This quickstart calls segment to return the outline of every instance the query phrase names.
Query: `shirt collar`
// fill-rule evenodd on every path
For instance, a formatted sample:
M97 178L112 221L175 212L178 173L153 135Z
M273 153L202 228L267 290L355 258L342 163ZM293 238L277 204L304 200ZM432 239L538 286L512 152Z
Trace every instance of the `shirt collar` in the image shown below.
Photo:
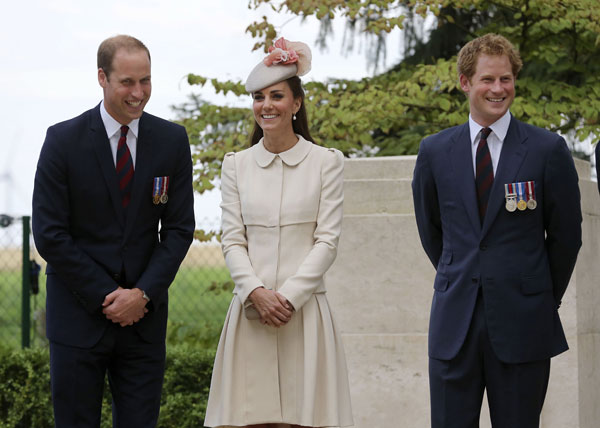
M489 126L496 137L501 141L503 141L507 134L510 123L511 117L510 112L508 109L505 114L499 119L495 122ZM476 139L480 132L484 127L474 121L470 113L469 115L469 123L470 135L472 144L475 144Z
M107 135L109 139L118 132L119 132L122 125L111 116L107 111L104 105L103 99L100 105L100 112L103 123L106 130ZM136 139L138 136L139 122L140 118L135 119L128 124L130 132L132 132Z
M264 147L263 143L264 137L255 145L252 148L256 162L261 167L266 168L278 155L287 166L294 166L298 164L307 156L311 149L313 144L305 139L300 135L296 134L299 140L293 147L283 152L277 154L269 151Z

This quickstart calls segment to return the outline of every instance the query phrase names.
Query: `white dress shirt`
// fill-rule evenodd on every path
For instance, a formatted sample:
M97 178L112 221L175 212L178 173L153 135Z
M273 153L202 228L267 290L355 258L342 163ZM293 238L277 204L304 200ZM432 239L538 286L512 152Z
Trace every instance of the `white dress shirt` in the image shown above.
M109 114L105 108L103 100L100 106L101 117L106 130L107 135L109 139L114 163L116 167L116 161L118 142L120 135L120 129L122 125ZM136 119L126 125L129 126L129 131L127 134L127 143L131 156L134 168L135 170L137 141L139 126L139 119Z
M502 148L503 142L505 138L510 124L511 116L508 110L502 117L488 127L492 130L487 139L488 146L492 160L494 177L495 176ZM469 125L471 142L474 177L476 173L476 153L480 138L480 131L485 127L474 121L471 115L469 115Z

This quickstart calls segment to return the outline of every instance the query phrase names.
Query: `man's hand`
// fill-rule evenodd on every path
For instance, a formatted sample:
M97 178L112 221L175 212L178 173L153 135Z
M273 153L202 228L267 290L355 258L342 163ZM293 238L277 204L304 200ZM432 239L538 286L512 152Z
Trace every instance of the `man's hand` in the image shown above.
M259 287L252 291L249 297L259 314L261 323L274 327L279 327L284 325L290 320L293 313L293 307L284 296L275 291Z
M119 323L121 327L131 325L143 318L148 309L145 307L147 302L143 297L143 292L140 288L126 289L120 287L106 296L102 305L105 316L114 323Z

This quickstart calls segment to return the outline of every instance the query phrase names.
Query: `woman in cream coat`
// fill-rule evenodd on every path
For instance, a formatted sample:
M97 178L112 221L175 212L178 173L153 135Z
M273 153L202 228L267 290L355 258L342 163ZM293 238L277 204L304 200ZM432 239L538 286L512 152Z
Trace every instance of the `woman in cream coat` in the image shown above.
M310 51L305 44L280 39L270 51L270 55L253 70L246 83L246 88L253 96L253 109L256 122L251 149L227 154L222 164L222 245L225 259L235 285L234 294L221 336L215 361L205 421L205 425L211 427L339 427L353 425L346 366L342 343L327 302L323 277L335 259L342 220L343 188L343 155L337 150L323 148L313 143L309 133L303 93L299 77L310 69Z

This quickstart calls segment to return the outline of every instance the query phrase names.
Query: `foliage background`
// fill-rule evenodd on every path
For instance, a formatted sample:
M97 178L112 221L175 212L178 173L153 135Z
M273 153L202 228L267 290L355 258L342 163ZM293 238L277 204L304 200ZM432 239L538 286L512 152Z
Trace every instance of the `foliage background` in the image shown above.
M510 110L514 116L529 123L562 133L573 146L582 141L598 142L600 134L600 3L595 0L565 0L557 1L535 0L403 0L349 0L250 0L248 6L252 8L269 5L277 12L321 20L321 29L312 48L327 44L332 19L346 20L348 51L352 50L355 38L364 40L368 53L367 58L376 70L385 51L386 34L395 28L403 29L404 45L403 60L388 70L360 80L329 79L323 82L307 82L305 86L312 135L322 145L339 148L346 156L377 156L415 154L422 138L445 128L463 123L468 117L468 102L459 87L456 71L456 53L468 41L487 32L499 33L510 39L520 51L525 65L517 81L517 96ZM176 107L179 120L187 127L195 152L197 178L196 190L200 192L213 188L225 153L246 148L253 121L251 109L210 104L192 96L188 103ZM241 81L224 81L190 73L187 81L194 85L211 85L217 93L247 96ZM280 35L266 18L248 25L247 32L257 39L255 49L265 49ZM435 24L423 30L425 16Z
M49 357L47 348L34 348L21 351L0 349L0 428L50 428L54 426L50 393ZM203 426L204 418L214 356L214 350L202 350L195 346L180 345L168 347L165 373L158 428L194 428ZM110 390L105 388L101 425L102 428L112 427Z

